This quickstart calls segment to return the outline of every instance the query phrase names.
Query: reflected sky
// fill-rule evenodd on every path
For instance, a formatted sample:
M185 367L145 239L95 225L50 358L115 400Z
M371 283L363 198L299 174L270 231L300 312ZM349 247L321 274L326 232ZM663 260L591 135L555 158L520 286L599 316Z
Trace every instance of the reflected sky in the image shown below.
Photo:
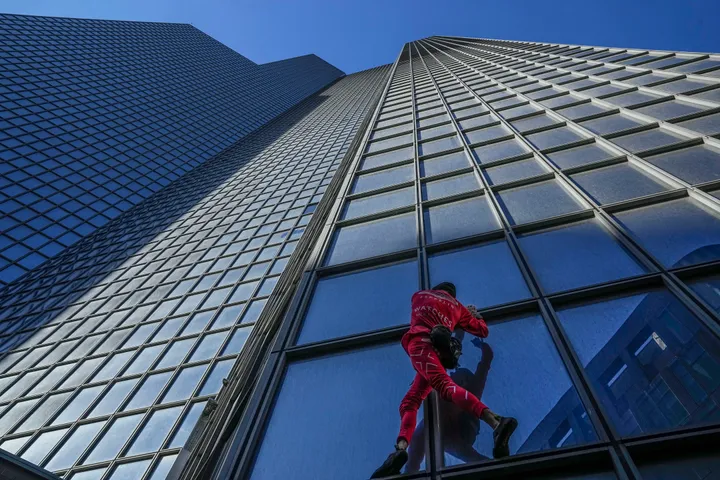
M398 342L294 363L289 366L252 473L250 478L257 480L271 479L318 480L366 480L393 449L400 422L398 408L415 375L407 355ZM417 417L422 418L422 408Z

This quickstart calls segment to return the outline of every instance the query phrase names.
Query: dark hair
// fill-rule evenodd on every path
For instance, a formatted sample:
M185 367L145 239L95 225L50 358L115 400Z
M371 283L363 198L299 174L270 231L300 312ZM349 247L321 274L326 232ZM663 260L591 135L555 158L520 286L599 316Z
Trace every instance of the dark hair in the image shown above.
M437 285L433 287L432 286L432 290L440 290L444 291L448 293L453 297L456 297L456 288L454 284L450 282L443 282Z

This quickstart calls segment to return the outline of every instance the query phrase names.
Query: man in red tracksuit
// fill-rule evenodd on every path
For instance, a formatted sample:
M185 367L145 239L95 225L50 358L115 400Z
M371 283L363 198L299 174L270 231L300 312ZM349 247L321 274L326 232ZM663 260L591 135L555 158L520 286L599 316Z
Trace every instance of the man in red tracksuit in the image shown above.
M430 289L417 292L413 295L410 329L403 337L401 343L411 360L416 375L413 383L400 405L401 425L394 452L390 454L382 466L375 471L371 478L378 478L399 474L408 457L407 448L416 426L417 411L431 390L435 389L443 399L451 402L485 422L492 428L494 441L493 456L499 458L509 455L508 441L517 426L517 420L511 417L502 417L494 413L474 395L455 383L446 371L446 367L451 368L457 365L458 352L451 347L453 343L449 336L456 326L478 337L484 338L488 336L488 328L473 306L470 310L455 299L456 289L452 283L444 282Z

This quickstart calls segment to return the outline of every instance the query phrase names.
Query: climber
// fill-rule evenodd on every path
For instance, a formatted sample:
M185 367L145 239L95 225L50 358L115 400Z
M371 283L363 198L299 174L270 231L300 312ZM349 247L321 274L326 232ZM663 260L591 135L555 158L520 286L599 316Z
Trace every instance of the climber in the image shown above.
M402 338L401 343L411 360L416 375L412 385L400 404L401 425L394 450L370 478L379 478L399 474L408 459L407 448L416 426L417 411L431 390L435 389L443 400L451 402L489 425L493 430L493 458L501 458L509 455L508 441L518 424L515 418L501 416L493 412L473 394L455 383L445 370L457 368L462 344L451 334L457 326L475 336L483 338L488 336L488 327L473 305L467 308L457 301L455 284L443 282L430 289L417 292L413 295L410 328Z

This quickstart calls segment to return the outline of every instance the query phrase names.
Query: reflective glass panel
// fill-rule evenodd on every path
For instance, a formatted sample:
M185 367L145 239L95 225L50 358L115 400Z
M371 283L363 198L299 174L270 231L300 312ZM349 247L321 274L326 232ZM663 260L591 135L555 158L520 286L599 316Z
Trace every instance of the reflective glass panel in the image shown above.
M472 173L468 173L431 181L424 182L421 187L423 200L432 200L452 195L478 190L481 188L476 176Z
M654 291L578 306L571 306L558 311L560 320L606 411L622 435L631 435L720 420L720 410L715 400L720 382L720 342L668 291Z
M489 335L485 342L468 334L459 334L463 342L463 352L459 368L449 373L457 383L476 395L496 413L517 418L519 424L509 443L511 455L591 442L597 438L542 319L537 314L488 323ZM445 465L479 461L492 458L492 430L485 424L465 413L452 404L441 400L440 414Z
M406 354L398 343L394 343L291 363L288 367L252 471L250 479L290 478L301 480L335 480L339 478L354 480L364 480L388 454L387 448L395 443L399 422L397 408L414 376L413 370ZM360 448L349 448L341 442L326 442L326 438L340 438L346 435L352 431L353 442ZM327 444L323 447L324 455L316 455L319 444ZM276 457L279 450L283 452L284 459L280 463ZM382 395L367 394L382 391Z
M720 112L680 122L676 124L682 127L698 132L705 135L715 135L720 133Z
M485 195L447 204L426 208L424 212L424 221L427 243L436 243L482 233L500 228L499 224Z
M520 160L484 169L487 174L490 184L495 185L510 182L543 174L548 172L548 169L536 159L532 158Z
M596 143L590 144L545 154L550 160L562 169L574 167L594 162L603 160L617 156L616 154L602 147Z
M618 113L589 120L579 123L579 125L591 131L600 135L603 135L635 127L644 124L637 120Z
M472 304L482 308L528 298L530 293L518 267L506 242L500 241L429 256L428 263L431 285L446 281L454 282L457 289L457 298L464 304ZM492 281L489 279L503 277L503 282Z
M582 205L576 201L555 179L531 185L501 191L496 194L500 204L513 224L518 224L536 221L576 211L583 209Z
M446 137L441 139L423 142L419 144L419 155L429 155L452 149L462 145L459 139L455 134L454 136Z
M635 153L679 142L687 139L687 137L682 136L660 128L613 138L610 141L634 153Z
M143 414L116 418L108 429L103 433L101 438L84 461L83 464L88 464L115 458L120 452L120 450L142 418Z
M684 266L715 260L720 257L720 223L716 215L707 210L698 203L688 198L684 198L615 214L616 218L630 230L639 240L642 245L668 268Z
M598 221L594 219L578 223L520 237L519 242L535 274L546 292L551 293L586 286L641 274L645 271L606 230Z
M401 215L339 228L335 233L334 240L325 264L332 265L389 253L415 247L416 243L416 220L414 212Z
M156 451L161 448L164 440L180 414L183 407L175 407L173 408L167 408L154 411L144 425L126 453L127 456Z
M361 175L356 178L352 193L360 193L414 180L415 175L413 165L404 165L372 173Z
M712 277L706 277L699 280L692 281L689 285L701 298L717 312L720 313L720 276L714 276Z
M550 148L577 141L585 137L569 127L560 127L528 135L526 137L534 146L540 150L544 150Z
M73 465L78 458L91 442L95 436L105 424L105 421L80 425L75 430L45 466L46 470L55 471L65 469Z
M322 278L317 282L297 343L302 344L408 323L410 313L409 308L411 295L418 290L418 262L410 261L338 276Z
M479 163L484 164L488 164L499 160L517 156L524 154L530 151L524 144L515 139L511 139L474 148L473 150Z
M715 180L720 179L720 150L709 145L705 144L651 156L644 158L649 162L677 177L689 183L693 184L702 183Z
M704 453L706 454L687 455L676 458L672 458L668 459L666 455L659 455L651 461L637 462L639 471L642 475L643 480L713 480L720 477L720 456L713 453Z
M452 171L470 166L468 159L464 152L457 152L451 154L420 161L420 175L423 177L427 177Z
M657 193L671 189L669 185L644 172L639 168L627 162L576 174L571 177L576 183L600 204L612 203Z

